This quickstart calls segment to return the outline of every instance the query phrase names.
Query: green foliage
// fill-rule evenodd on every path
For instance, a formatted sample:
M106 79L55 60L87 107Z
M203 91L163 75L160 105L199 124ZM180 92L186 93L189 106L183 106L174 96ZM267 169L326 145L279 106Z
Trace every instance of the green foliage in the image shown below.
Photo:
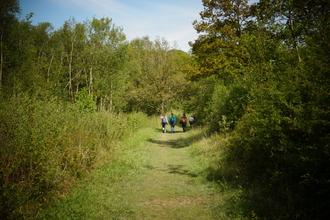
M238 83L227 86L222 80L217 80L209 78L201 82L199 90L198 98L199 100L197 112L201 121L209 126L210 131L220 131L224 128L222 124L225 117L227 121L230 121L230 125L227 129L233 129L236 123L241 117L245 112L245 108L247 104L248 98L248 89L243 87L242 85Z
M54 30L51 24L46 22L33 26L30 19L33 15L27 16L25 20L20 21L13 16L16 11L16 1L7 1L5 3L12 3L13 7L6 8L12 16L5 21L11 24L10 27L6 25L1 28L1 57L0 82L1 92L9 96L21 91L28 92L32 95L39 93L53 95L65 101L73 102L77 101L81 103L81 97L77 97L83 88L87 88L88 94L92 94L98 110L106 110L112 113L142 111L149 114L158 113L169 108L187 105L185 99L192 94L186 76L184 68L190 60L190 55L173 47L163 38L158 38L153 42L147 37L127 42L122 28L115 25L111 19L105 17L100 19L94 18L78 23L73 17L66 21L58 30ZM190 101L189 106L193 105Z
M189 55L185 52L174 49L164 38L158 38L152 42L147 36L140 39L134 39L130 44L130 54L132 67L130 70L131 82L131 86L127 94L131 106L136 108L149 114L154 114L169 110L171 108L175 108L184 102L186 91L187 91L188 83L185 77L183 66L185 65L187 59L189 59Z
M101 160L105 153L113 151L121 140L122 141L137 129L150 123L144 114L135 114L130 116L110 114L106 112L79 111L74 104L64 104L53 98L34 99L25 94L21 93L8 100L2 98L0 108L0 142L2 147L0 153L0 162L1 183L0 187L1 207L1 215L8 219L27 219L37 215L39 210L46 206L52 201L52 197L63 192L73 179L81 177L88 171L92 169L94 164Z
M94 101L92 96L88 94L88 92L86 88L82 90L81 90L76 97L76 104L79 110L82 111L87 111L92 112L96 110L96 103Z
M87 181L84 179L76 182L74 187L67 196L58 198L54 204L38 216L37 219L61 219L65 218L76 219L114 219L118 216L130 216L133 212L131 202L127 197L131 197L133 187L143 173L144 169L141 169L140 164L145 164L151 159L142 153L142 149L146 149L146 142L155 131L151 128L144 128L133 133L121 143L117 143L121 146L115 152L106 155L107 158L100 164L95 171L86 177ZM138 114L131 117L137 119L137 121L144 119L146 115Z
M214 80L209 89L201 87L201 90L212 94L199 95L202 105L198 107L199 113L204 113L204 122L209 121L211 131L227 130L230 121L232 131L229 136L228 159L226 166L233 168L231 176L237 176L239 184L244 186L243 202L241 204L247 217L252 213L257 218L270 219L274 218L283 219L324 219L329 213L329 180L330 174L328 169L330 158L328 153L329 141L329 107L329 69L329 45L324 43L329 41L329 19L323 16L330 6L329 1L261 1L252 7L250 13L241 15L255 15L255 21L251 20L243 25L240 34L227 40L235 40L237 48L232 46L216 51L212 50L216 44L233 32L221 28L226 18L233 16L236 12L219 14L219 11L225 12L227 8L218 8L219 5L228 5L238 1L226 1L220 0L203 2L206 8L202 14L203 21L195 24L196 31L204 33L193 46L193 52L199 61L201 73L196 74L205 78L211 74L219 76L223 81ZM241 59L238 65L233 65L231 53L237 54ZM233 68L234 77L229 77L229 67ZM200 80L201 86L207 81L211 82L210 78Z
M228 166L228 153L230 150L228 146L228 141L223 134L217 134L207 135L208 131L206 131L204 127L202 131L198 129L193 131L196 141L189 147L189 152L198 164L198 173L218 188L217 193L221 192L220 198L215 198L213 212L217 219L221 219L225 217L219 213L225 213L226 219L252 219L250 214L246 217L245 217L244 195L244 190L238 181L238 178L236 170L237 166Z
M240 67L244 61L244 55L242 52L242 46L240 37L242 34L244 26L246 26L251 16L247 0L236 1L234 0L212 0L208 1L203 1L203 5L206 10L200 12L202 21L194 21L193 25L199 35L198 39L193 43L191 43L193 55L196 55L196 59L200 66L200 75L205 77L206 76L215 75L227 80L231 80L241 73Z
M50 23L41 23L37 26L32 25L28 17L25 21L16 21L6 33L6 41L1 43L5 46L1 49L5 62L1 61L0 84L4 89L1 91L7 94L13 94L21 90L28 91L32 94L40 91L55 95L65 100L75 101L79 91L83 88L87 88L89 94L93 94L99 109L106 109L113 112L117 112L125 108L125 103L121 98L127 87L127 82L128 78L125 69L128 58L126 54L127 50L127 44L121 28L115 26L110 18L87 20L83 23L77 23L73 17L65 22L59 30L54 31Z

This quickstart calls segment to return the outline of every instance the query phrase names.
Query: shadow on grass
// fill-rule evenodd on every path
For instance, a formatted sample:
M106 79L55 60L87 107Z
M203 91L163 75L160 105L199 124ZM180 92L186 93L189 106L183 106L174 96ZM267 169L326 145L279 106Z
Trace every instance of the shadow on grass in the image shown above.
M178 128L176 125L175 129L175 133L184 133L183 129L181 129L183 128L179 126ZM162 133L162 128L156 127L158 128L154 128L154 130L160 133ZM171 129L168 127L167 126L166 132L167 134L171 134ZM186 132L190 132L193 128L194 129L196 128L188 127L187 126Z
M162 147L179 148L177 149L182 148L184 148L189 146L189 143L188 145L186 140L185 142L185 139L172 140L164 141L159 140L155 139L149 139L148 141L152 143L154 143L160 145Z
M171 174L185 175L188 176L193 177L197 177L199 176L195 173L194 173L187 169L184 169L184 165L180 165L176 164L176 165L169 164L168 166L167 164L167 168L161 168L149 165L144 165L144 167L150 170L158 170L170 173Z
M186 169L185 170L183 165L168 165L168 169L165 171L169 171L167 172L173 174L186 175L192 177L197 177L198 175L189 171L189 170Z
M218 168L210 167L206 168L203 173L208 181L217 184L219 188L219 190L226 193L226 197L223 198L223 204L225 204L226 214L238 219L243 216L247 219L295 219L288 216L298 217L303 211L297 209L294 204L288 202L292 202L295 195L290 195L288 188L277 187L268 183L262 178L257 176L253 179L241 176L240 168L230 161L228 162L222 162ZM214 213L217 213L219 209L223 209L222 204L214 207ZM310 219L303 217L298 219ZM317 219L327 219L325 218L314 218Z
M149 142L157 144L163 147L177 148L178 149L188 147L195 142L203 138L207 134L199 132L195 135L187 137L188 138L181 138L164 141L152 138L148 139ZM175 133L172 133L169 131L163 135L174 135L174 136L178 133L185 133L180 129L182 128L178 128L181 130L176 130ZM162 133L162 129L160 128L155 128L156 131L160 133ZM188 128L186 132L190 132L192 128Z

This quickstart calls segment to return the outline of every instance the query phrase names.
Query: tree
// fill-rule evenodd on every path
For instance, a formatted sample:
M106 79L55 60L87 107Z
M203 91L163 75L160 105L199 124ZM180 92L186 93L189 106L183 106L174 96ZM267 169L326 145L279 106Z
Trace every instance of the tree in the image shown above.
M60 40L59 45L62 49L63 56L62 60L67 74L65 85L68 91L69 100L73 101L79 90L79 83L80 77L84 68L83 56L85 48L86 34L86 29L85 24L77 23L74 18L69 19L71 20L66 21L62 27L57 31L60 36Z
M154 42L150 41L149 37L144 37L142 38L133 40L130 45L131 64L135 66L134 70L131 71L132 84L132 88L129 94L129 99L137 105L140 109L142 108L149 113L162 112L169 108L169 102L174 99L184 90L186 83L183 72L177 59L182 53L172 48L164 38L157 38Z
M10 49L8 44L9 38L13 23L16 23L17 20L15 16L16 13L19 13L20 9L19 7L18 0L2 0L1 4L0 5L0 92L1 92L3 84L3 77L5 65L5 61L7 61L7 54L10 53Z
M231 78L237 74L241 74L240 69L241 64L244 58L241 48L241 43L240 38L244 29L247 25L251 16L250 12L250 8L247 0L203 0L204 10L200 13L202 21L198 22L197 20L193 22L194 27L199 35L198 39L193 43L189 43L192 47L192 53L197 56L198 61L200 65L202 76L216 75L225 78Z
M124 70L127 58L126 53L127 44L121 27L117 27L112 23L112 19L107 18L87 20L82 23L77 23L74 18L68 19L60 29L52 33L49 43L51 48L48 52L48 61L47 80L51 79L56 87L67 92L70 101L74 101L76 96L80 90L86 87L89 95L94 97L95 101L99 103L100 109L107 109L112 112L116 107L123 109L123 103L118 98L125 88L125 82L126 78Z
M93 92L99 101L100 109L107 108L110 112L122 110L126 103L121 99L122 95L125 91L127 82L127 74L125 70L125 65L127 61L127 48L126 37L123 33L121 27L117 27L112 21L112 19L106 18L99 19L93 18L93 20L88 23L88 52L86 59L88 62L89 72L89 76L86 82L89 89L89 93Z
M263 194L257 199L261 201L257 206L261 209L255 210L260 218L266 217L265 208L270 213L278 213L278 218L322 219L329 215L329 170L324 168L330 165L329 149L329 126L330 114L328 105L329 99L329 52L329 44L324 42L329 42L329 18L325 15L330 9L328 1L293 1L261 1L257 8L257 27L243 37L245 48L250 59L249 70L244 79L250 88L245 113L238 122L237 126L231 135L230 148L233 164L239 164L241 175L246 183L258 184ZM262 198L271 198L267 201L268 207Z

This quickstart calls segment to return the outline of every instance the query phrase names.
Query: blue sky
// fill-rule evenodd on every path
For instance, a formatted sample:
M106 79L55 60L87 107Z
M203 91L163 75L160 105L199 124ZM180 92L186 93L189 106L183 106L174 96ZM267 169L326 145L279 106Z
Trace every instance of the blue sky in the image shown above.
M153 40L158 36L163 37L173 45L175 41L179 50L189 51L188 41L193 41L197 38L197 34L192 25L193 20L199 20L199 14L203 9L202 0L20 0L21 16L23 18L32 11L33 13L32 22L35 26L40 22L48 22L52 23L55 29L59 29L69 17L74 17L77 22L82 22L88 19L95 17L99 19L105 17L112 18L113 23L117 26L123 27L123 31L127 38L127 40L131 40L137 37L142 37L147 35Z
M114 25L122 27L128 41L138 37L149 36L152 41L157 37L164 37L172 46L176 41L177 48L187 52L190 48L187 42L197 40L197 34L192 25L192 21L200 19L199 13L203 10L202 0L20 0L21 14L22 18L33 11L32 23L36 25L40 22L49 22L53 25L55 29L59 29L64 23L64 21L69 20L72 16L78 23L94 17L98 19L105 17L112 18Z

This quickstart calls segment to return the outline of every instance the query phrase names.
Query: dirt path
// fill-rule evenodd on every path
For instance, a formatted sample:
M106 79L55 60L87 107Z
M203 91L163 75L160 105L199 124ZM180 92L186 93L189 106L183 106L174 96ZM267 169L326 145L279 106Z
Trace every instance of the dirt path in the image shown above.
M174 134L168 133L162 134L154 139L151 139L152 145L150 145L150 162L147 166L149 170L146 175L144 181L140 183L142 187L135 192L135 198L137 198L134 202L138 208L135 213L137 219L211 219L212 212L209 208L210 199L212 195L211 189L201 180L195 170L195 164L189 156L187 150L189 146L187 142L188 133L179 132Z

